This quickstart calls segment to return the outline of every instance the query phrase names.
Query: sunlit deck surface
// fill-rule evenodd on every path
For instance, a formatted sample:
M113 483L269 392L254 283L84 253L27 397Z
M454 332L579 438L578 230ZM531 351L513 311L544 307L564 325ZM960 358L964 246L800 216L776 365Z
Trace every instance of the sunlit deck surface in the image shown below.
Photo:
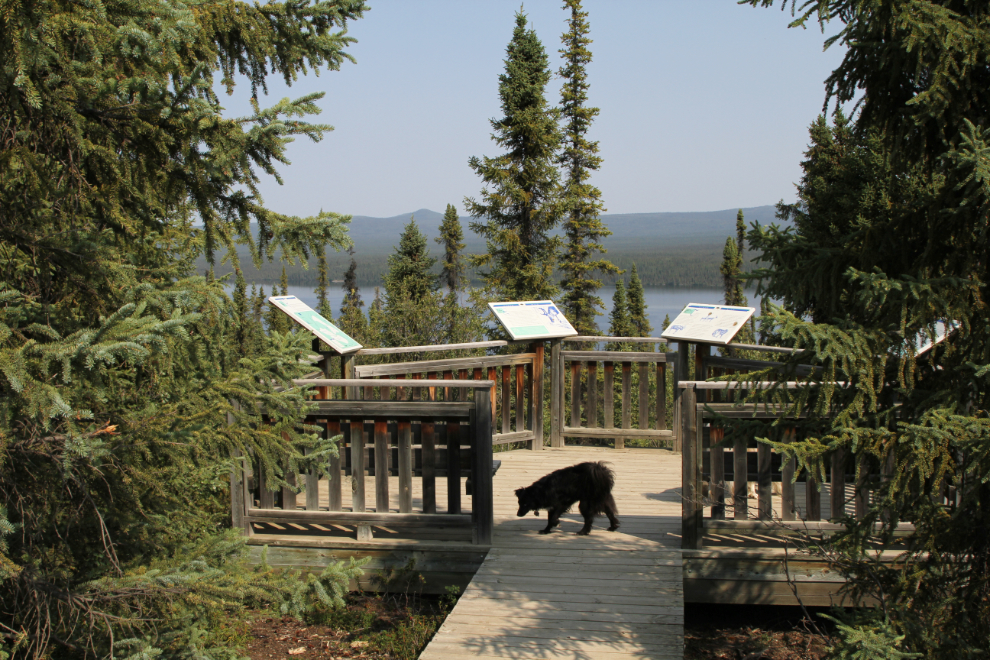
M489 555L438 633L421 656L425 660L472 657L491 658L568 658L612 660L622 658L683 658L683 585L679 538L667 533L680 531L680 456L663 450L567 447L540 451L519 450L495 454L503 463L494 480L495 535ZM589 537L575 535L583 521L576 511L563 517L559 528L549 535L537 534L546 524L546 515L518 518L514 489L527 485L553 470L584 461L606 460L616 472L615 496L621 523L619 532L607 532L608 519L601 517Z

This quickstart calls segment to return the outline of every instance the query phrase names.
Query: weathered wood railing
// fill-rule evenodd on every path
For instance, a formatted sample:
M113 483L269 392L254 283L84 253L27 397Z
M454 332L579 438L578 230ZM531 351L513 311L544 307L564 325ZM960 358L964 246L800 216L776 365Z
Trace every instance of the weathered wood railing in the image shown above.
M232 474L232 514L234 525L242 527L246 534L354 534L359 541L373 541L376 528L388 537L467 541L484 545L490 544L493 524L491 392L496 384L489 380L421 380L402 384L402 388L413 393L413 401L391 400L387 392L400 389L397 380L303 379L294 384L317 387L316 410L306 417L307 423L322 427L326 438L342 434L338 455L329 461L324 500L318 469L302 475L286 474L287 486L277 493L267 488L262 472L244 461L244 469ZM444 388L473 393L473 400L431 400L429 393ZM437 481L446 481L446 513L437 513ZM373 389L387 394L378 400L358 400L355 395L358 390ZM421 507L414 511L413 478L421 479ZM374 510L366 500L366 477L373 478ZM343 483L348 476L351 486L350 506L344 505ZM470 495L470 514L463 513L463 499ZM292 486L303 487L302 498Z
M590 343L594 342L650 344L664 346L666 341L655 337L615 337L577 336L551 342L551 447L563 447L566 437L614 439L614 448L622 450L626 439L672 439L674 434L667 426L667 379L668 361L672 361L673 353L645 351L639 352L615 351L562 350L566 342ZM621 381L619 405L616 410L615 389L617 376ZM637 385L633 388L633 372L635 368ZM603 373L600 386L598 373ZM632 419L636 410L635 427ZM599 400L602 404L599 415Z
M794 459L784 459L768 445L749 440L741 433L736 436L731 447L722 447L725 429L711 423L716 417L729 422L733 419L770 420L804 418L803 413L792 416L773 403L748 403L709 400L708 395L718 393L726 400L742 389L768 389L772 384L768 382L729 382L681 381L676 384L680 393L682 452L682 548L701 549L705 534L751 533L754 522L774 520L781 527L814 525L820 532L831 525L822 522L821 485L814 474L803 472L798 481L804 483L804 498L798 498ZM876 479L889 477L893 465L871 466L862 458L857 466L840 450L829 455L828 496L828 518L834 521L849 515L859 518L865 517ZM796 426L784 426L784 441L796 440ZM786 382L773 384L788 389L807 387L807 383ZM779 482L779 511L773 508L774 482ZM846 486L851 482L854 488L851 497ZM725 520L729 507L732 511L732 520ZM749 486L755 481L755 493Z
M356 361L363 356L392 355L411 353L488 349L508 346L511 342L501 341L460 344L390 348L362 349L349 356L344 356L343 374L360 379L388 378L415 382L420 379L478 381L485 378L495 384L485 393L489 398L494 434L491 442L496 445L524 441L530 449L540 449L543 445L544 342L529 344L529 352L379 364L357 365ZM393 387L383 388L364 385L353 396L364 400L382 400L394 396L396 400L410 400L461 402L467 401L470 388L446 383L442 386L420 388L395 383Z

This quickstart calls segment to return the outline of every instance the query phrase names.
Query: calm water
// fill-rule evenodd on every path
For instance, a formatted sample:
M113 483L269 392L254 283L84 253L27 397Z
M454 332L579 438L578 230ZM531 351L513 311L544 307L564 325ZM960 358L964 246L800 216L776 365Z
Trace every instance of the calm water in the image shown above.
M660 333L666 314L673 320L688 303L722 304L722 289L649 287L644 289L644 295L648 316L656 337ZM288 286L289 294L294 295L312 307L316 308L316 296L313 289L300 286ZM603 287L598 294L606 305L605 315L599 318L599 326L604 331L608 326L608 314L610 310L614 287ZM329 302L335 313L339 312L343 297L343 291L336 287L329 291ZM362 297L367 306L373 299L373 287L361 288ZM760 300L748 291L749 305L758 308ZM270 293L271 284L267 284L264 289Z

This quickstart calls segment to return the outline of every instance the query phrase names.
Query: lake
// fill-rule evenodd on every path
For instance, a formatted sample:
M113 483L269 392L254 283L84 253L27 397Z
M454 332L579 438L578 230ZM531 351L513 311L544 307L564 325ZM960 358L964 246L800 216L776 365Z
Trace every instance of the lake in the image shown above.
M647 313L654 330L654 336L659 335L666 314L673 320L688 303L722 304L722 289L657 287L645 287L644 292L644 299L647 306ZM312 307L316 308L316 296L314 290L306 287L290 285L288 293L295 296ZM608 328L608 313L611 308L611 302L615 287L607 286L601 288L599 294L606 306L605 315L599 318L599 326L604 332ZM343 291L336 285L329 291L329 301L334 312L338 314L343 298ZM368 306L373 299L374 291L373 287L365 287L361 289L362 298ZM748 291L749 306L759 308L759 299L755 297L752 291ZM272 284L265 284L266 291L270 292Z

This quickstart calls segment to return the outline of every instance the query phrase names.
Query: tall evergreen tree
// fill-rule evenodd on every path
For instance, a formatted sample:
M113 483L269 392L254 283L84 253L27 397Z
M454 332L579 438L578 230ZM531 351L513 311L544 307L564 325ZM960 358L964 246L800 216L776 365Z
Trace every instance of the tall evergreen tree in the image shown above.
M253 301L253 306L252 310L255 319L258 323L262 323L264 316L264 309L266 298L264 287L263 285L259 288L257 296Z
M317 302L317 310L324 318L331 319L333 318L332 310L329 303L329 280L328 267L325 250L321 250L318 255L318 278L316 290Z
M743 210L740 208L737 213L736 226L736 244L739 261L739 272L742 273L743 269L743 263L746 252L746 238L745 240L746 228Z
M650 337L653 330L647 315L644 289L638 274L637 267L634 262L631 269L628 291L628 322L631 336Z
M483 284L482 293L488 299L505 300L552 299L558 291L552 279L560 240L550 234L561 220L558 184L559 176L555 164L560 138L556 112L546 101L545 88L551 77L546 53L534 30L527 28L526 16L520 12L516 14L516 26L506 52L505 71L499 78L499 92L503 117L491 121L494 142L507 151L498 157L470 158L469 165L485 184L479 200L465 198L467 212L480 219L470 227L486 240L487 253L470 259L474 266L488 269L478 272Z
M361 298L356 275L357 265L354 249L352 245L347 252L351 258L348 269L345 273L341 287L344 292L344 296L340 310L343 315L348 308L355 308L359 310L365 305Z
M437 261L429 255L426 238L420 231L412 217L401 235L399 244L388 258L388 270L384 277L384 282L386 305L391 301L396 301L406 298L418 302L437 289L437 277L431 272Z
M598 143L587 140L587 131L600 109L586 106L588 87L586 66L592 61L587 13L582 11L581 0L565 0L564 8L571 11L567 30L561 37L564 47L559 50L565 62L557 74L564 80L561 89L561 116L563 123L563 147L559 160L565 178L562 191L562 206L567 211L564 226L566 241L560 261L562 298L561 305L569 321L582 336L599 334L596 318L604 306L597 292L602 283L597 274L617 274L621 271L605 258L594 256L606 252L601 240L612 233L603 224L600 216L605 210L599 189L587 182L593 171L599 170L602 158L598 155Z
M327 213L296 218L264 208L258 199L259 170L273 174L294 137L318 139L330 128L305 121L317 108L318 93L263 109L256 101L244 119L225 119L216 89L233 90L238 72L245 75L258 99L270 73L291 82L310 68L337 69L348 57L345 24L363 14L363 2L348 0L313 3L173 2L17 3L3 6L0 34L0 122L0 416L0 657L69 658L126 656L228 658L238 653L223 622L247 616L247 605L299 613L318 594L329 596L329 583L316 588L267 568L254 571L242 564L243 541L218 531L230 523L225 504L233 452L253 456L272 488L282 488L281 466L304 460L303 446L326 453L332 448L301 427L306 399L290 382L305 372L306 341L292 336L245 357L236 348L235 330L239 314L220 283L196 274L195 261L248 242L256 262L275 251L303 259L318 246L346 239L345 217ZM338 572L333 586L346 588L347 578Z
M723 300L726 305L737 306L745 306L748 302L744 292L744 284L742 278L743 256L745 252L745 226L743 210L739 209L736 222L736 238L728 237L723 250L723 258L719 269L723 279Z
M612 300L612 310L609 318L610 322L609 331L609 335L615 337L627 337L632 336L630 323L628 302L626 294L626 289L623 278L616 279L615 290ZM609 350L625 350L627 344L620 342L609 343Z
M735 306L740 305L741 289L740 283L738 279L738 270L739 256L737 248L737 242L731 237L727 237L723 251L723 258L719 268L721 274L723 279L723 300L726 305Z
M347 251L351 258L348 269L345 273L341 287L345 294L341 304L340 313L338 324L343 331L360 343L364 344L369 341L367 319L361 308L365 305L361 297L356 277L357 263L354 256L355 252L352 245Z
M990 443L990 368L990 330L986 321L985 285L990 279L990 233L986 232L990 194L990 12L987 3L950 0L883 3L838 0L802 3L795 23L836 21L841 28L829 42L847 47L842 61L827 79L827 95L840 103L861 98L853 130L816 121L796 205L781 205L780 212L794 220L795 229L787 233L773 227L748 232L749 243L763 261L761 292L785 301L786 309L773 309L774 331L824 367L823 380L845 382L841 388L821 387L806 409L834 411L824 429L808 428L804 441L777 450L796 456L802 469L821 472L828 450L844 450L878 471L882 463L896 466L892 477L877 484L869 514L834 541L858 591L883 600L870 632L884 645L929 657L975 657L985 652L990 621ZM894 524L912 521L897 565L878 565L869 538L879 524L881 542L887 547ZM836 651L850 657L863 653L855 638L866 623L860 620ZM952 329L945 340L919 356L921 338L934 339L940 323ZM770 0L749 0L753 5L771 5Z
M456 209L448 203L440 229L440 235L434 239L436 243L443 246L444 250L440 280L441 284L447 288L448 293L455 294L463 289L464 284L463 280L465 268L461 254L465 246L463 242L463 230Z

